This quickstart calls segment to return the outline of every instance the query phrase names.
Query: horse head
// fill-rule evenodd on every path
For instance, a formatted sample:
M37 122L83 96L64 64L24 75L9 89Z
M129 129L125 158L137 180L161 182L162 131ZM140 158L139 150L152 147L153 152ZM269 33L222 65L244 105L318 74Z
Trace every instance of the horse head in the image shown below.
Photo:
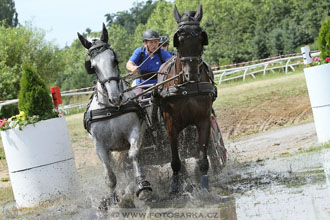
M117 106L121 104L122 94L120 91L120 74L118 65L118 61L116 55L114 51L108 43L108 33L106 28L104 24L103 25L102 35L100 39L93 39L92 43L79 33L77 33L79 39L81 43L88 51L87 55L89 56L90 60L85 61L85 66L87 73L91 74L95 73L98 79L97 89L101 90L100 94L106 94L108 104Z
M176 47L178 51L179 57L183 67L184 77L186 81L191 82L196 81L200 81L199 65L201 61L201 57L203 50L203 46L208 44L208 38L206 33L200 26L200 22L202 18L203 14L202 10L202 6L200 5L197 11L185 11L182 16L178 11L176 5L174 8L174 16L178 24L178 28L174 35L174 47Z

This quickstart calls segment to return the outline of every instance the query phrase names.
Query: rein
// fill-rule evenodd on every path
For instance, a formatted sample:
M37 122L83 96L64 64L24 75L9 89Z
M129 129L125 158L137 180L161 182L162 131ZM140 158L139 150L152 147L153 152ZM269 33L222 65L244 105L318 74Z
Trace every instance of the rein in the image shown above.
M179 77L184 73L182 72L179 73L179 74L172 77L159 83L158 83L151 87L147 89L143 92L137 95L130 99L135 99L139 97L140 96L141 96L154 89L166 83L175 79Z

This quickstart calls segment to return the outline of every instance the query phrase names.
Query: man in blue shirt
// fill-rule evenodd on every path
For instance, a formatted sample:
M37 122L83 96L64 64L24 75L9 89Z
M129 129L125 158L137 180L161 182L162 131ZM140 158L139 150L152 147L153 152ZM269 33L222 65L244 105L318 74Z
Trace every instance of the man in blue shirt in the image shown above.
M134 73L138 72L141 77L136 80L136 84L139 84L154 75L154 77L143 84L152 84L157 83L157 73L161 65L168 60L172 56L168 52L162 49L157 49L159 46L159 42L160 38L158 33L151 29L144 32L142 36L143 40L144 46L136 49L135 50L126 65L126 69ZM148 57L152 54L153 54L149 59Z

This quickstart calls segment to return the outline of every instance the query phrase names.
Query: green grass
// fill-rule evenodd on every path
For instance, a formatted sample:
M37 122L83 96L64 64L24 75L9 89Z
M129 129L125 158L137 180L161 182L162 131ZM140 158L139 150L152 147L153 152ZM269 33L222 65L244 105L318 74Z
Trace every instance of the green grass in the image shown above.
M1 136L0 137L0 160L5 159L5 155L2 141Z
M0 181L3 182L8 182L9 180L9 178L1 178Z
M65 117L67 122L68 128L70 135L72 145L78 145L82 146L91 147L93 146L90 138L87 131L84 129L83 122L83 113L81 113L77 114L68 116Z
M329 149L330 147L330 143L325 143L327 144L323 144L309 147L310 148L299 148L297 152L292 153L286 152L279 155L282 157L290 157L298 154L305 153L317 152L322 150L325 149Z
M4 188L0 188L0 206L5 204L9 201L13 201L14 199L14 197L13 192L11 187L8 187Z
M218 97L213 106L215 109L220 108L246 108L251 106L255 106L259 103L267 100L271 100L277 97L285 98L286 97L292 97L307 93L307 89L304 75L302 71L297 71L289 74L277 73L269 74L264 77L260 76L255 79L248 79L245 81L240 81L224 83L218 86Z
M323 149L327 149L330 148L330 143L326 143L326 144L319 145L310 147L311 148L303 149L299 149L299 152L304 153L314 152L319 151Z

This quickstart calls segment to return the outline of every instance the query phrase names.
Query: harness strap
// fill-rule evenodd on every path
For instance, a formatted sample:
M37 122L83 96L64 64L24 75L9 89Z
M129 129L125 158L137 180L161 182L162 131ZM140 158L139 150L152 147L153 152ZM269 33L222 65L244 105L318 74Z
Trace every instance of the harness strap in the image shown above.
M135 112L137 113L139 118L142 119L144 118L144 112L142 108L138 103L134 101L131 101L126 104L118 107L108 107L100 109L92 110L87 110L84 114L84 127L90 134L90 127L93 122L95 122L109 119L114 118L127 113L131 112Z
M171 86L162 91L161 91L159 95L163 98L166 98L176 96L176 97L180 96L182 97L187 96L204 95L208 95L212 96L212 100L214 101L216 99L217 95L217 89L212 83L208 82L198 82L196 83L189 83L180 85L172 86Z

